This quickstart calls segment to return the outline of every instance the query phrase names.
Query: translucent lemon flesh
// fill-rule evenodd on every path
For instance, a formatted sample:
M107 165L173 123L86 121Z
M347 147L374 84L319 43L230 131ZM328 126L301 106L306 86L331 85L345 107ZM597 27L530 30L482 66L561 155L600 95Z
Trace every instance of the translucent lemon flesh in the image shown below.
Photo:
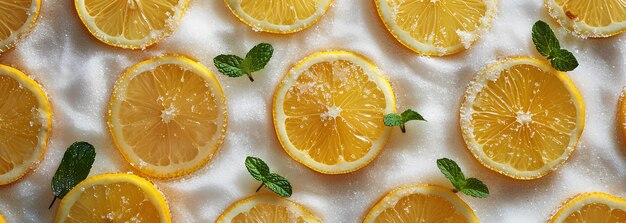
M83 22L94 36L107 44L120 47L133 49L144 48L154 43L165 36L170 34L177 26L188 0L75 0L78 13Z
M310 212L300 205L291 201L272 195L259 195L239 201L230 207L218 218L217 223L282 223L286 222L307 223L318 223L319 221Z
M0 53L4 52L13 46L20 37L28 32L35 22L37 18L41 5L41 0L4 0L0 2Z
M245 23L251 26L256 30L275 33L290 33L299 31L308 27L321 18L333 0L275 0L271 1L263 0L226 0L226 3L233 13Z
M395 99L387 81L367 62L352 54L341 52L334 56L332 52L324 54L317 54L290 71L284 83L279 86L275 106L277 129L281 141L290 155L306 165L321 172L331 173L350 172L363 166L378 153L388 136L388 130L382 121L385 114L395 109Z
M44 92L35 82L19 71L0 64L0 185L11 183L25 174L31 167L35 165L43 154L51 125L51 109Z
M133 166L150 175L161 177L179 176L189 173L203 166L211 157L223 140L226 124L226 116L225 101L221 88L212 74L202 66L188 59L179 57L162 57L140 64L130 70L120 81L116 88L116 92L112 101L111 124L113 133L123 154Z
M615 223L626 222L626 200L607 194L599 192L593 192L591 193L585 193L571 198L553 215L549 221L549 223Z
M579 36L584 38L589 37L608 37L626 31L626 2L619 0L545 0L546 7L551 15L563 26L572 31Z
M623 137L623 140L626 141L626 95L626 87L624 87L624 89L620 98L621 105L619 105L619 107L618 118L617 118L620 125L619 129L621 129Z
M474 80L467 91L465 101L461 109L461 125L467 145L477 158L489 167L509 176L517 178L535 178L546 174L566 159L574 148L581 133L584 119L584 110L580 96L573 85L565 75L533 59L520 58L508 61L490 68Z
M480 36L480 32L488 26L495 11L495 0L376 0L380 16L388 29L399 41L411 49L419 53L427 55L446 55L459 52L468 47Z
M89 178L78 185L64 197L55 222L72 223L95 222L171 222L167 205L163 197L156 187L147 181L136 176L125 174L108 174Z
M474 223L478 222L472 210L450 190L436 186L414 186L394 190L384 197L372 208L366 217L364 223L385 223L392 222L415 223L434 223L438 222L453 223Z

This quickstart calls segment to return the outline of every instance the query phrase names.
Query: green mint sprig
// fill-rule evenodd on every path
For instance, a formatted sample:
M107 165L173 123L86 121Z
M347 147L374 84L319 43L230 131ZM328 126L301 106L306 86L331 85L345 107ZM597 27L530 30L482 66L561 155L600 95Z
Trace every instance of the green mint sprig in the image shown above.
M465 178L465 177L461 169L456 162L447 158L437 159L437 165L440 170L451 182L455 189L453 190L455 193L459 191L467 195L474 197L481 198L485 198L489 196L489 191L486 185L481 181L475 178Z
M265 186L277 194L283 197L290 197L292 194L292 187L287 179L275 173L271 173L269 167L264 161L259 158L248 156L245 161L245 165L247 169L254 179L262 182L262 184L257 188L256 193L264 186Z
M55 196L49 207L49 210L56 200L58 198L62 199L67 193L79 183L87 178L94 162L96 154L95 149L92 145L86 142L75 142L67 149L57 170L52 179L52 190Z
M573 54L567 50L561 48L559 41L555 35L553 31L548 24L540 20L533 25L532 32L532 39L536 47L540 54L546 57L551 63L554 68L560 71L570 71L575 69L579 65L577 60Z
M227 76L232 77L239 77L245 75L247 75L251 82L253 82L252 73L260 70L264 68L270 60L273 54L274 50L271 44L265 43L260 43L254 47L246 54L245 59L235 55L220 55L214 58L214 64L220 72Z
M388 126L399 126L402 132L406 134L406 129L405 124L410 121L415 120L422 121L426 121L423 117L423 116L416 112L410 109L407 109L399 115L394 113L392 113L385 115L383 120L385 125Z

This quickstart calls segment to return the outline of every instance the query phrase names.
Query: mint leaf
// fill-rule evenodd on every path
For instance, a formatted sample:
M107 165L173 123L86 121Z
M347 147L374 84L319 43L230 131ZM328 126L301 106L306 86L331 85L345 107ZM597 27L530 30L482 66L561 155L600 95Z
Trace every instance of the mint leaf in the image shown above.
M540 54L546 57L553 55L553 52L560 50L560 45L558 40L556 36L548 24L540 20L533 25L532 30L532 39L536 47Z
M292 188L288 180L281 176L277 174L273 173L270 174L266 176L266 181L264 181L264 184L271 190L277 194L283 197L290 197L292 194Z
M550 60L553 67L558 70L561 71L569 71L573 70L579 65L577 60L574 55L570 52L564 49L560 49L554 54L557 55L552 57L554 58Z
M215 57L213 62L216 67L217 67L218 71L227 76L232 77L238 77L242 76L246 73L240 68L243 61L243 59L235 55L218 55L220 56Z
M475 178L468 178L466 179L460 168L456 162L450 159L446 158L442 158L437 160L437 165L440 170L451 182L455 188L452 192L461 192L465 194L473 197L482 198L486 198L489 193L487 186L481 181Z
M268 165L262 160L256 157L252 157L248 156L245 161L245 165L250 174L257 180L260 181L264 181L266 176L270 174L270 171Z
M441 158L443 159L438 159L436 162L438 167L445 177L449 179L453 185L457 190L461 190L462 189L464 184L465 184L465 177L460 168L455 161L452 160L447 158Z
M481 181L475 178L471 178L467 179L465 184L461 190L460 191L466 195L478 198L484 198L488 197L489 193L489 191L486 185Z
M385 115L385 116L383 120L385 125L388 126L399 126L403 124L404 124L404 122L401 116L393 113Z
M405 123L409 121L416 120L422 121L426 121L419 113L414 111L410 109L408 109L401 114L402 119Z
M260 43L254 47L246 54L245 59L235 55L220 55L214 58L214 63L220 72L230 77L239 77L244 75L248 76L249 80L253 82L252 73L260 70L264 68L270 60L274 52L274 48L270 44L266 43Z
M532 32L532 38L538 52L549 60L554 68L560 71L569 71L573 70L578 66L578 62L573 54L565 49L561 49L560 46L559 41L554 33L548 24L540 20L533 25Z
M266 163L262 160L260 158L248 156L245 161L245 164L248 171L253 177L255 179L262 182L256 191L258 192L263 186L265 186L277 194L284 197L290 197L292 193L292 188L290 184L287 179L275 173L271 173L270 169Z
M405 124L410 121L415 120L427 121L420 115L420 114L410 109L407 109L399 115L397 114L391 113L384 116L383 121L386 126L399 126L402 132L406 134L406 129Z
M242 69L248 73L256 72L264 68L273 56L274 49L271 44L265 43L260 43L251 49L247 54L244 60Z
M52 206L57 198L62 198L73 188L87 177L95 160L96 153L94 147L90 144L86 142L75 142L67 149L57 170L54 176L53 175L51 186L55 197L49 208Z

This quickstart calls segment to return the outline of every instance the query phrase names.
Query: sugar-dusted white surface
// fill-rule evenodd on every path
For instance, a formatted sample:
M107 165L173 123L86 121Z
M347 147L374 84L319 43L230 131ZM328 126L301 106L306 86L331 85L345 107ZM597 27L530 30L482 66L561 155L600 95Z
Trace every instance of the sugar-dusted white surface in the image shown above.
M626 198L626 160L615 120L618 96L626 82L626 35L605 39L581 40L558 28L557 33L564 47L571 49L580 61L580 67L569 74L584 97L587 114L586 128L576 152L559 170L541 179L530 181L513 180L490 171L480 165L464 147L458 126L458 107L466 86L476 73L496 58L524 55L538 57L530 38L530 28L538 18L548 22L554 27L558 27L544 9L542 0L501 0L493 26L471 49L460 54L441 58L418 56L396 42L381 23L371 0L336 0L321 21L305 31L290 35L275 35L254 32L234 17L221 0L192 0L179 28L173 36L144 51L123 50L104 45L89 35L78 19L70 1L45 0L39 22L32 34L11 51L0 56L0 63L17 67L40 82L49 95L53 107L54 123L52 137L44 159L37 169L16 183L0 187L0 212L11 222L52 222L59 204L49 211L47 207L53 196L50 189L50 180L67 146L80 139L96 145L98 155L91 174L132 171L113 145L105 123L106 106L114 83L126 68L144 59L168 53L184 54L197 59L216 73L211 59L221 53L242 54L260 41L274 44L276 52L267 69L255 74L256 80L253 84L245 78L232 79L218 74L218 78L225 90L229 108L229 128L224 145L210 164L196 173L181 179L169 180L150 179L165 192L175 222L213 222L224 209L237 200L253 195L258 184L246 172L243 163L246 155L258 156L268 161L272 169L290 179L294 188L293 199L309 208L326 222L360 222L370 206L389 190L402 185L427 183L451 186L436 169L435 159L447 156L458 161L468 175L484 179L492 192L488 199L476 199L461 195L475 210L480 220L487 223L520 223L543 222L564 199L580 192L603 191ZM389 76L398 99L398 109L413 108L421 112L430 122L409 124L407 135L394 130L389 143L378 158L368 166L352 174L329 176L316 173L290 159L277 142L271 118L271 98L275 87L285 72L300 59L317 50L342 49L355 51L370 58Z

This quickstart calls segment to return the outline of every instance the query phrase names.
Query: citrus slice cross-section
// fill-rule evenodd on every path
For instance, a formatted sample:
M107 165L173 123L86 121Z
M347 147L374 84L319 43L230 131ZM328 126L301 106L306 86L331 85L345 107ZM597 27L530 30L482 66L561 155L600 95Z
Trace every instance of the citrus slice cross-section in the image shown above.
M140 177L130 174L105 174L96 176L90 177L75 186L63 199L58 210L55 222L60 223L103 222L139 222L170 223L171 219L168 206L165 199L160 191L150 182Z
M75 6L81 20L92 35L101 41L109 45L129 49L142 49L155 43L159 40L171 34L177 27L181 19L189 0L75 0Z
M6 222L2 215L0 215L0 223L6 223Z
M581 96L566 74L557 71L545 62L530 58L509 58L497 62L478 75L469 85L460 109L460 124L463 137L469 150L485 166L497 172L516 179L534 179L544 176L562 164L575 149L579 138L583 130L585 117L584 105Z
M0 54L13 47L19 39L26 35L32 28L34 26L41 8L41 0L4 0L0 2Z
M286 222L309 223L319 223L320 221L301 205L286 199L273 195L257 195L237 202L229 207L218 219L215 223L281 223Z
M617 119L619 124L619 128L622 132L622 134L624 142L626 142L626 86L625 86L620 97L619 103L619 111L617 114Z
M381 199L369 212L366 216L364 223L383 223L392 222L415 223L437 223L441 222L460 223L477 223L479 222L471 208L454 193L450 190L439 186L423 185L416 185L418 186L403 187L393 190Z
M386 27L397 40L410 49L420 54L427 55L447 55L457 53L471 46L490 25L496 11L496 0L375 0L379 15Z
M26 172L35 166L43 156L51 129L52 122L51 115L51 108L46 95L39 85L20 71L4 65L0 65L0 185L8 184L17 180L26 174Z
M139 63L128 70L120 79L116 85L110 102L109 125L114 140L121 153L132 166L144 173L154 177L177 177L193 172L206 164L217 150L224 139L227 123L227 113L224 94L217 80L210 71L198 63L187 58L178 56L164 56Z
M584 193L573 197L564 202L560 209L550 218L549 223L613 223L626 222L626 200L601 192L592 192L590 193Z
M391 128L384 128L383 115L395 112L395 99L390 84L378 68L366 59L351 52L339 51L314 53L300 62L289 71L277 88L274 96L273 113L275 128L280 142L287 153L297 161L319 172L329 174L337 174L351 172L363 167L373 160L382 149L390 134Z
M566 28L578 36L584 38L590 37L595 38L612 36L626 31L626 1L620 0L545 0L545 5L550 15L557 20L559 24Z
M251 26L254 30L281 34L298 32L309 27L320 19L325 13L333 0L275 0L271 1L263 0L225 0L227 5L234 15L247 25Z

